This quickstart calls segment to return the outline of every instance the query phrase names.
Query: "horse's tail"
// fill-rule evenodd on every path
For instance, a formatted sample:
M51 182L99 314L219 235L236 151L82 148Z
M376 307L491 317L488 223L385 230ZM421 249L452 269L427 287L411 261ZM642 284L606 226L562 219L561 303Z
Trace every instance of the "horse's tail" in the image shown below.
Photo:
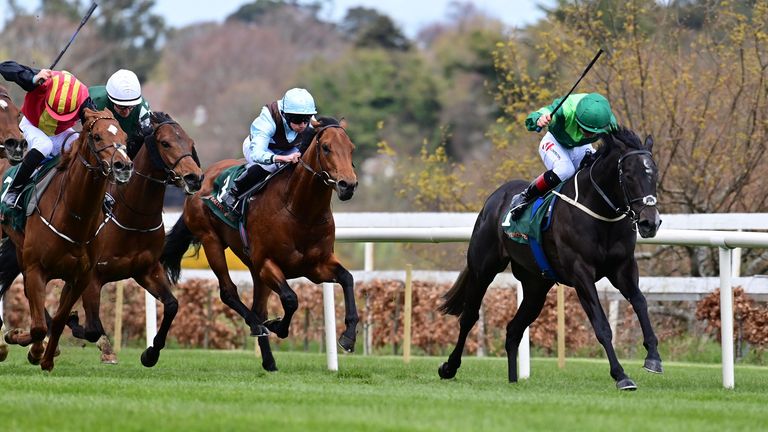
M468 267L465 267L461 272L450 290L442 297L444 301L439 307L438 310L444 314L459 316L463 312L468 285L467 280L469 272Z
M177 283L179 279L181 270L181 261L183 256L187 251L190 245L194 243L196 255L199 251L200 244L196 239L185 223L182 215L165 238L165 242L160 261L163 265L168 276L172 283Z
M6 238L0 247L0 300L5 292L9 289L16 278L21 272L19 264L17 260L17 255L15 246L10 239Z

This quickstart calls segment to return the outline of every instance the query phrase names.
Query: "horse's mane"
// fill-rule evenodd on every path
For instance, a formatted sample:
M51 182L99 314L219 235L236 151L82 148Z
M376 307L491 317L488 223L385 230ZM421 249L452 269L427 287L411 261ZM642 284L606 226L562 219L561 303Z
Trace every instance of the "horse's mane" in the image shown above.
M150 115L150 119L152 123L158 123L170 122L174 121L169 114L166 113L161 111L153 111Z
M595 157L606 156L619 147L619 144L615 141L619 141L627 147L637 150L644 149L643 144L639 137L630 129L620 125L615 131L601 135L603 143L598 149L595 154Z
M311 143L313 139L321 128L333 125L340 126L340 121L332 117L326 116L322 116L315 118L319 124L317 127L313 127L310 133L303 134L302 142L299 147L299 151L303 154L307 149Z

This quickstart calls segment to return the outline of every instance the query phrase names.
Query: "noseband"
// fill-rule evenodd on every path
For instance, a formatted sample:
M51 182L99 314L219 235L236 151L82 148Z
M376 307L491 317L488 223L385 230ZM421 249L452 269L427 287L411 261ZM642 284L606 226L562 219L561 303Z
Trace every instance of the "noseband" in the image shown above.
M323 168L320 156L320 148L316 152L317 166L320 167L320 172L315 171L310 165L303 160L303 155L299 158L299 162L304 168L322 181L326 185L335 189L337 189L337 181L331 177L330 173ZM344 129L339 125L335 125L331 125L325 126L319 129L315 138L316 145L320 147L320 141L321 135L326 129L333 128L338 128L344 131Z
M592 173L597 160L590 166L590 181L595 189L607 205L618 214L625 215L632 221L633 225L636 225L643 210L648 207L655 207L657 203L657 199L654 195L632 198L629 193L624 177L623 162L630 156L637 156L646 155L652 158L651 152L646 150L632 150L622 155L618 161L618 178L624 201L624 208L615 205L594 180ZM636 213L631 207L633 203L642 202L642 208Z

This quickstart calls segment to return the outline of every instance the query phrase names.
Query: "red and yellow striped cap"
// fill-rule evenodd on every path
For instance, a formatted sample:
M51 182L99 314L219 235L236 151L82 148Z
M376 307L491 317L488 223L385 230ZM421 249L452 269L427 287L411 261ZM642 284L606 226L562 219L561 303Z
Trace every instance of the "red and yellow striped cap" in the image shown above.
M77 114L82 103L89 97L88 88L69 72L65 71L53 71L50 81L50 86L46 94L46 110L55 120L64 122L72 120Z

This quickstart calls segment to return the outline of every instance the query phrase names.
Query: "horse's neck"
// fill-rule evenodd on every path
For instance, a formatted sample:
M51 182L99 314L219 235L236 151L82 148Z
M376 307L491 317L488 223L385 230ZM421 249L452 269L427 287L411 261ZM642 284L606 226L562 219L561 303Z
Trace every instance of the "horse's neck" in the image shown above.
M605 201L595 186L595 183L609 199L616 205L620 205L622 197L619 182L617 164L617 160L614 156L609 159L596 162L596 166L588 167L578 172L575 176L573 184L578 191L578 201L583 203L592 210L600 212L606 216L613 213L615 209L610 207Z
M121 222L128 222L132 220L139 220L145 223L148 215L161 215L162 211L166 185L150 179L163 180L165 175L164 171L153 164L145 145L134 158L134 172L129 182L123 186L113 186L111 190L116 198L115 213Z
M103 199L107 186L107 180L104 175L88 170L78 155L74 155L66 170L58 173L60 184L63 188L61 199L55 198L54 206L51 211L52 222L57 226L70 225L77 225L79 236L71 236L78 241L78 237L86 240L91 237L101 222L104 216L101 210ZM52 186L47 189L48 194L58 193L58 189ZM79 146L85 146L87 152L87 144L83 142Z
M308 223L317 223L325 219L330 211L330 201L333 190L300 164L295 167L287 186L287 194L284 203L289 212L299 219ZM317 172L319 167L313 167Z

